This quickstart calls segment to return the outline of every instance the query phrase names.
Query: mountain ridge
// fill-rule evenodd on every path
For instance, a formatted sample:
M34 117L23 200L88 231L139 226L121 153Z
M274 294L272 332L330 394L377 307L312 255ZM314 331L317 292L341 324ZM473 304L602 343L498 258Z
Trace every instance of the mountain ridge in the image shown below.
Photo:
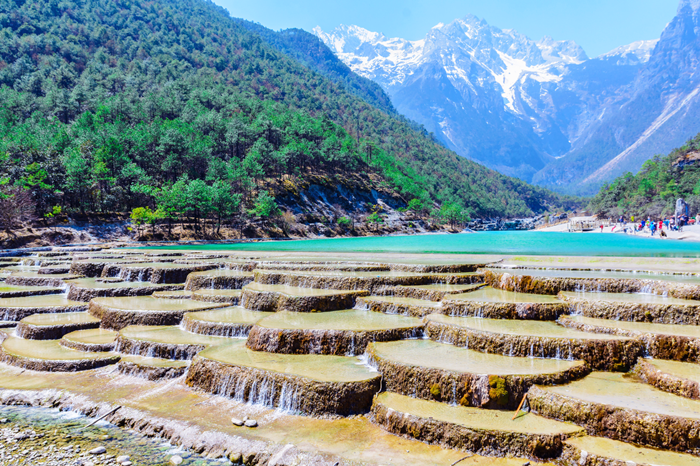
M666 152L698 132L695 85L683 82L685 74L694 82L692 67L700 47L695 41L700 25L699 0L684 0L679 3L678 14L666 28L659 39L639 41L619 47L591 59L574 41L555 41L548 37L535 41L508 29L501 30L472 15L433 27L420 42L391 38L354 26L343 26L327 33L316 27L313 31L356 73L377 81L387 91L398 111L422 124L456 152L509 175L563 192L592 193L604 182L627 170L637 170L653 153ZM664 88L657 78L670 74L679 82ZM674 71L674 62L685 68L684 72Z

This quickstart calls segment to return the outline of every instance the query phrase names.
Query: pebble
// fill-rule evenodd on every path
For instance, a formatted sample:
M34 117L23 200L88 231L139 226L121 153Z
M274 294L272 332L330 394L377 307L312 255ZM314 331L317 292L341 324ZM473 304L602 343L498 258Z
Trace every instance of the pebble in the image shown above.
M244 424L246 427L253 428L258 426L258 425L257 421L252 419L247 419Z
M106 452L106 448L102 446L99 446L89 451L90 454L97 455L103 454Z
M125 461L121 463L120 462L121 466L131 466L134 464L130 461Z
M130 457L127 455L121 455L116 458L117 463L124 463L130 460Z
M234 417L234 418L231 419L231 423L236 426L243 426L244 424L244 420L239 419Z
M182 464L183 460L180 456L175 455L170 458L170 463L174 465L178 465Z

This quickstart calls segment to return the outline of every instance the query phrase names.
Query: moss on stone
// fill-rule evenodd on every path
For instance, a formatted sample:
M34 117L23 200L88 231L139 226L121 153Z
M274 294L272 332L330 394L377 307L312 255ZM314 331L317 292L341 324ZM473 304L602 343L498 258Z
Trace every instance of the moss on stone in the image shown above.
M498 406L502 406L504 407L508 405L509 398L509 394L506 387L506 380L500 376L490 375L489 378L489 396L492 402L496 403Z

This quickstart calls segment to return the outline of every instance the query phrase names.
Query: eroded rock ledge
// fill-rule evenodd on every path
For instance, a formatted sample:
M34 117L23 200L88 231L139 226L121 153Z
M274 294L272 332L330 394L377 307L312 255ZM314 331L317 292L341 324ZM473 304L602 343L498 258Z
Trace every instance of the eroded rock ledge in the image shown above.
M346 416L365 413L370 410L374 394L378 392L380 387L380 375L370 379L353 382L325 382L314 380L301 376L289 375L250 367L227 364L197 356L194 360L187 374L186 384L212 394L226 396L240 401L259 403L269 407L316 416Z
M250 350L289 354L300 354L345 355L351 356L363 354L368 344L378 342L402 340L422 336L424 330L420 327L395 328L387 329L362 331L344 330L316 329L277 329L254 325L248 335L247 346Z
M630 443L644 445L656 448L700 455L700 420L679 417L671 415L654 413L622 407L591 402L562 395L533 385L528 394L528 401L534 413L553 419L572 422L585 428L589 435L605 437Z

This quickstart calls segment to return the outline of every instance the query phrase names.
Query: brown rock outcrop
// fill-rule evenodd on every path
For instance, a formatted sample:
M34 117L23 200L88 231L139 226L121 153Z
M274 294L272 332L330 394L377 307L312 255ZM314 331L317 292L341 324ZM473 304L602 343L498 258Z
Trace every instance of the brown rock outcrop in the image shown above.
M128 361L123 359L118 362L118 369L121 374L144 378L151 381L156 381L176 378L181 376L187 371L188 367L187 365L179 366L170 366L168 367L140 364L134 361Z
M192 333L210 336L219 336L233 338L243 338L247 337L253 325L252 323L222 322L213 322L194 319L191 313L186 313L182 320L182 325L185 330Z
M421 318L434 313L442 313L442 309L441 305L437 305L432 301L425 301L425 305L389 300L375 299L371 298L357 298L357 307L375 312L379 312L387 314L397 314L412 317Z
M54 360L32 359L19 356L9 353L0 346L0 362L17 367L28 370L50 372L72 372L89 370L117 363L120 358L118 355L105 355L104 357L72 360Z
M209 274L205 273L190 273L187 277L184 290L193 291L204 288L211 289L240 289L253 281L253 275L248 272L244 272L222 275Z
M16 328L16 333L20 338L38 340L52 340L59 339L71 332L79 330L98 328L100 324L99 322L78 322L66 324L54 325L32 325L20 321Z
M483 271L484 281L494 288L527 293L556 295L562 291L591 291L617 293L628 293L649 292L660 295L666 295L681 299L689 299L700 300L700 286L691 284L662 280L627 278L588 278L558 277L512 274L505 272L496 272L489 270Z
M0 321L19 321L33 314L55 313L78 312L83 312L88 310L88 303L84 304L80 304L60 306L19 307L0 307Z
M169 285L163 284L155 284L148 286L130 286L126 283L122 286L111 288L94 288L76 283L72 282L68 282L68 299L87 303L94 298L101 297L117 297L140 296L146 296L158 291L172 291L184 289L182 284L173 284Z
M155 358L174 360L190 360L198 353L208 346L201 344L167 343L131 339L120 334L118 337L115 351L124 354Z

